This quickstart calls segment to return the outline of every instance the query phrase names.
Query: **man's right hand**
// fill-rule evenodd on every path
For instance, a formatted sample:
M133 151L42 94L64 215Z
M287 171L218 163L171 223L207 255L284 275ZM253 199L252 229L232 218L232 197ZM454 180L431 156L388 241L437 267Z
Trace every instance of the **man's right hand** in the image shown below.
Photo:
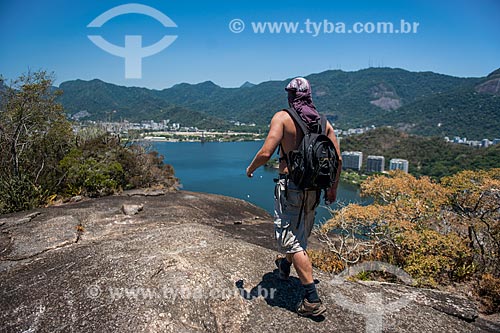
M254 172L250 171L249 166L246 170L246 173L247 177L251 178L253 177L253 173Z

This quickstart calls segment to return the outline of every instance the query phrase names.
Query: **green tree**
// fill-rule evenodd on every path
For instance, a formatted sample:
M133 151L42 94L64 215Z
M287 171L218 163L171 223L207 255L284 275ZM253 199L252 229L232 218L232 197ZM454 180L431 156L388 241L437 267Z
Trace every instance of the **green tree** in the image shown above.
M92 197L98 197L108 195L125 189L154 187L159 188L174 188L178 181L174 176L174 168L170 165L163 163L164 158L155 151L150 150L139 142L135 143L133 139L122 142L120 137L95 128L87 128L78 132L75 138L76 143L68 154L60 161L59 166L65 173L64 179L61 183L61 193L66 196L81 195Z
M62 175L58 168L58 163L69 150L72 137L71 125L67 120L62 106L54 100L60 94L52 88L53 78L44 71L30 72L21 76L0 92L0 212L18 211L32 208L42 203L57 191Z
M60 199L77 194L94 197L112 194L117 191L138 187L148 187L175 188L178 180L174 176L174 171L171 166L163 163L163 157L139 144L131 137L123 144L120 137L109 133L99 128L78 128L78 134L74 134L63 108L55 99L62 93L52 87L52 77L43 71L24 74L7 87L0 83L0 214L8 212L25 210L49 203L56 198Z

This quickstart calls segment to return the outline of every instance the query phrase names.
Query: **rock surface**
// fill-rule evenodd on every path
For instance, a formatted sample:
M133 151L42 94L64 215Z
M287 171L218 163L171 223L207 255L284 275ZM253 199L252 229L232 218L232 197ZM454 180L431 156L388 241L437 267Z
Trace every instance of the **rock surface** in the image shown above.
M498 76L497 78L493 78L481 84L476 87L476 91L480 93L487 93L495 95L500 96L500 79Z
M137 205L123 204L121 209L124 214L127 215L133 215L137 214L141 211L142 211L144 207L143 204Z
M302 294L299 281L293 270L290 281L279 281L274 264L275 256L271 218L265 211L241 200L213 195L180 191L172 193L136 193L79 202L27 212L0 216L0 331L5 332L294 332L494 332L500 329L499 324L477 318L477 312L471 301L451 294L384 283L329 282L333 279L327 273L315 272L320 294L328 309L326 316L315 320L297 317L294 309ZM144 205L136 215L124 215L121 210L122 205Z

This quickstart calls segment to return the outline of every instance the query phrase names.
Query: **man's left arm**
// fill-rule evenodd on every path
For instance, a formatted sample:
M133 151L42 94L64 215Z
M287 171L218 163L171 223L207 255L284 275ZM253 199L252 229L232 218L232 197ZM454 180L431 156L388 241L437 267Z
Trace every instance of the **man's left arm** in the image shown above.
M248 177L253 177L253 172L259 167L265 164L270 158L276 149L282 138L284 132L283 123L280 112L277 112L271 120L270 129L262 148L258 151L250 165L247 168L246 173Z
M336 201L337 194L337 190L340 180L340 175L342 167L342 161L339 142L338 141L336 136L332 125L328 122L327 123L327 135L333 143L335 147L337 154L339 158L339 163L335 182L329 190L328 188L327 195L328 203L332 203Z

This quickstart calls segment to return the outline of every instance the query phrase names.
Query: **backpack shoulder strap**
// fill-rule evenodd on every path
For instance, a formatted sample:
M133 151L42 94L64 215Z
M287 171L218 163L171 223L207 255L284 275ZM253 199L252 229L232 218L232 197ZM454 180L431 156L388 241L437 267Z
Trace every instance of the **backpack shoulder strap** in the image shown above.
M309 131L305 123L295 110L291 108L287 108L289 109L284 109L287 111L294 121L301 129L304 135L307 133L309 133Z
M322 134L326 135L327 129L327 120L325 115L320 115L321 134Z

